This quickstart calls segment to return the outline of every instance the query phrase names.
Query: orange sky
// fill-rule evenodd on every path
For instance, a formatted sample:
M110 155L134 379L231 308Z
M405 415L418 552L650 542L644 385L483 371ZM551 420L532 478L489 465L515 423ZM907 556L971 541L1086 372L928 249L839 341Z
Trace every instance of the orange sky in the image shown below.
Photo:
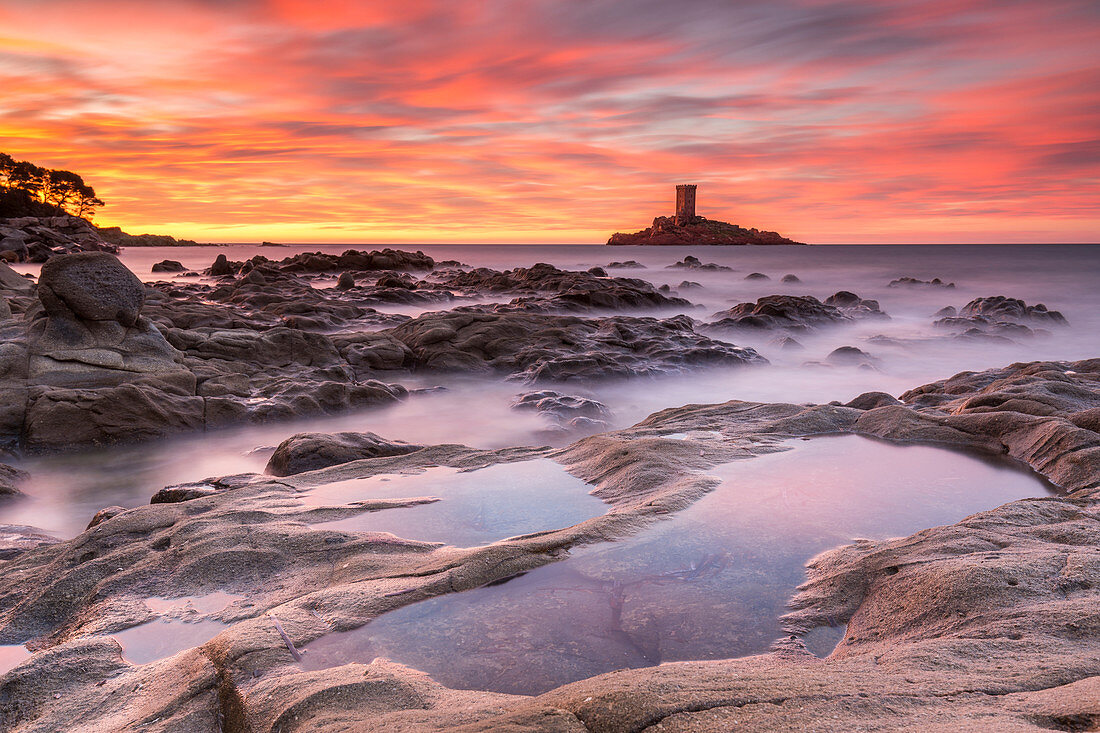
M1100 4L1093 0L743 0L515 0L370 2L298 0L0 0L0 150L37 163L79 171L108 203L97 223L211 241L398 242L603 242L612 231L641 229L654 215L671 213L674 183L700 183L699 214L815 242L989 242L1100 241Z

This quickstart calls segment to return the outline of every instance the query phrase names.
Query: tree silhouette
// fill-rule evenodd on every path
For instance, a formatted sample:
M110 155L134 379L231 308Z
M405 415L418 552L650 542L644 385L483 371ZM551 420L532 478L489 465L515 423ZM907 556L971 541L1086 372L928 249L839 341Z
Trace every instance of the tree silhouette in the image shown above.
M6 194L0 203L7 203L6 208L20 208L29 213L39 213L44 210L51 210L55 213L67 213L88 219L94 216L96 210L106 204L97 197L93 188L84 182L81 176L71 171L47 169L26 161L18 161L8 154L0 152L0 194Z

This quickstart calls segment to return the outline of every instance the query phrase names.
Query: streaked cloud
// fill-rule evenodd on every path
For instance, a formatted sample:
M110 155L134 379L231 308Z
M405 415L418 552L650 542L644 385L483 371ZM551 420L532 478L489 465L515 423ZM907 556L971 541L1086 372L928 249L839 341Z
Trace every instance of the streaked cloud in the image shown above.
M808 241L1096 241L1100 236L1098 157L1100 153L1100 12L1094 0L990 3L976 0L681 0L520 0L367 2L287 0L189 1L0 0L0 148L26 159L80 171L108 203L102 222L205 239L331 241L602 241L611 231L638 228L667 209L673 182L700 182L700 210L706 215L783 232Z

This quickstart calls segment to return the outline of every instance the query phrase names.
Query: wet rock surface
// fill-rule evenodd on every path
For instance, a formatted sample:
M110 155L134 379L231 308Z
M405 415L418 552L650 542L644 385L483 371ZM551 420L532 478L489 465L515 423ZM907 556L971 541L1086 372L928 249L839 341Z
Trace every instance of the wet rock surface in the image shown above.
M1004 339L1025 338L1044 333L1044 328L1065 326L1068 322L1059 311L1049 310L1042 304L1028 305L1023 300L1002 296L975 298L961 308L956 314L944 309L935 315L942 317L932 323L936 327L945 330L960 338L999 338Z
M934 288L955 289L955 283L951 282L945 282L938 278L933 278L927 281L907 276L903 276L890 282L887 287L895 288L899 287L914 288Z
M717 271L732 272L734 268L714 263L704 263L696 257L688 254L684 259L666 267L666 269L686 269L706 271Z
M540 390L517 395L511 402L511 409L523 411L533 411L548 418L554 425L563 430L582 430L591 432L609 429L608 420L612 415L611 410L601 402L587 397L565 394L555 390Z
M178 273L186 271L186 269L181 262L174 260L168 260L166 259L153 264L151 267L151 272Z
M887 318L876 301L862 299L850 292L840 291L822 302L811 296L777 295L766 296L753 303L741 303L727 310L713 314L706 328L716 330L784 330L794 332L805 332L866 318Z
M518 295L512 302L481 308L495 313L516 312L559 312L580 313L629 309L682 308L692 305L688 300L662 293L649 282L635 278L609 277L604 273L566 271L545 263L539 263L527 268L517 268L503 272L485 268L451 274L440 279L441 284L451 288L459 288L472 293L505 293Z
M0 525L0 561L10 560L30 550L58 543L60 540L34 527L19 525Z
M29 644L34 654L0 678L0 721L24 731L64 729L74 719L90 730L207 731L230 719L237 730L701 731L798 728L833 731L883 728L1021 730L1093 725L1100 667L1095 608L1100 586L1100 433L1100 359L1070 363L1036 362L960 375L910 390L897 402L882 394L861 395L848 406L741 402L664 409L631 428L583 439L563 449L474 450L457 446L430 446L406 455L363 459L279 479L255 476L183 502L154 504L117 513L71 540L23 550L0 566L0 642ZM1017 501L903 538L856 541L813 558L772 653L730 660L676 663L604 674L531 697L446 689L418 671L382 660L304 672L294 655L312 639L357 627L403 605L499 581L562 558L571 546L625 536L700 499L717 484L706 472L717 465L777 451L789 437L854 433L902 443L924 443L1009 455L1059 485L1064 494ZM472 468L550 456L591 485L610 511L578 524L467 549L406 540L385 534L332 531L324 521L371 511L414 511L427 498L370 499L333 507L302 503L300 494L329 484L442 466ZM207 594L216 589L248 599L199 617L225 624L208 642L141 666L125 661L110 634L156 617L145 598ZM801 638L817 627L845 626L837 648L823 659L809 653Z
M460 308L452 311L426 314L385 332L409 347L412 366L420 369L502 373L513 379L529 382L544 380L597 379L610 377L656 375L710 365L731 366L767 363L753 350L718 341L696 333L692 320L685 316L663 319L617 316L589 319L570 316L483 313Z

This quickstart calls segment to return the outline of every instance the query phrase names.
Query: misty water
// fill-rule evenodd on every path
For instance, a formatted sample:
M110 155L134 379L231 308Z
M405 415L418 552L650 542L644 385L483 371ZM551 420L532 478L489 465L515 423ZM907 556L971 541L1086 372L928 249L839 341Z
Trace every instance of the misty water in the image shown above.
M703 321L719 310L772 293L807 294L822 299L842 289L878 301L890 320L871 320L797 337L806 349L792 352L773 343L775 334L726 335L725 340L754 347L772 362L759 368L711 369L664 377L563 385L565 391L602 400L613 412L612 427L627 426L662 408L690 403L711 403L735 399L802 403L849 399L871 389L893 394L967 370L978 370L1037 359L1072 360L1100 354L1100 245L884 245L789 247L618 247L567 245L405 245L406 249L419 248L437 259L503 269L546 261L564 269L580 269L633 259L646 267L607 272L675 286L688 279L704 286L679 292L698 307L679 310ZM144 445L56 457L32 457L14 462L32 473L28 500L0 507L0 523L31 524L68 537L80 531L97 509L107 505L136 506L165 485L240 472L262 471L272 446L300 431L369 430L389 438L428 444L454 441L481 448L568 443L575 437L550 431L551 426L535 414L509 409L510 400L527 387L517 383L452 375L420 374L394 377L408 387L443 386L447 389L414 395L398 405L346 415L223 430ZM960 307L973 298L1002 294L1061 311L1070 323L1033 339L1001 343L947 339L931 325L934 313L946 305ZM275 260L302 251L342 252L347 245L269 247L234 245L222 247L124 248L120 259L145 280L166 279L150 271L153 263L170 257L197 271L209 265L219 252L238 260L260 253ZM876 359L875 369L822 365L822 361L835 347L858 346ZM735 269L731 273L666 268L688 255ZM901 276L955 282L956 288L890 288L887 284ZM754 271L770 276L768 282L743 279ZM795 274L802 283L780 283L784 274ZM677 311L645 312L636 315L670 315ZM35 272L37 265L20 265L23 272ZM424 308L405 309L412 316Z
M576 550L571 558L499 586L421 603L384 616L358 632L326 637L312 644L305 663L316 667L386 655L431 672L447 684L527 693L609 669L680 659L725 657L765 650L779 632L777 620L812 554L853 538L904 534L1025 496L1040 496L1049 488L1026 471L930 448L902 448L846 438L808 442L794 450L724 467L722 488L676 517L624 542ZM812 295L822 300L841 289L878 301L889 320L870 320L797 336L804 350L782 349L772 333L727 335L719 338L759 350L772 364L749 368L705 369L665 377L556 385L562 391L599 400L612 410L611 428L626 427L663 408L736 399L800 403L844 401L871 390L893 394L958 373L1038 359L1073 360L1100 355L1100 246L1070 245L735 247L439 246L416 246L437 259L502 269L546 261L564 269L581 269L634 259L645 267L607 272L671 286L694 307L627 314L664 317L681 312L703 321L720 310L770 294ZM97 510L110 505L139 506L163 486L215 476L263 470L274 446L297 432L367 431L419 444L460 443L479 448L567 444L580 435L560 432L538 414L510 409L510 401L529 386L496 378L421 373L380 377L412 387L444 387L412 395L397 405L339 416L232 428L149 443L69 454L4 459L31 472L25 499L0 505L0 524L34 525L64 538L78 534ZM339 503L386 496L442 496L440 503L368 514L339 526L345 531L380 529L411 538L472 545L526 532L566 526L605 510L580 481L546 464L462 474L445 468L373 483L321 488L308 501ZM1063 312L1069 324L1014 343L950 339L931 325L935 311L991 295L1007 295ZM237 261L259 253L276 260L302 251L342 252L348 246L233 247L127 248L120 258L144 280L172 279L151 273L152 263L169 258L200 271L220 252ZM165 612L162 619L119 634L132 662L148 661L216 634L221 624ZM874 368L825 365L824 358L839 346L856 346L874 357ZM687 255L733 268L733 273L666 268ZM952 289L887 287L902 276L956 283ZM539 506L532 488L549 482L561 488L555 503ZM525 635L550 630L544 653L526 646ZM813 637L825 652L840 632L826 630ZM25 648L3 648L0 660L24 658ZM384 310L415 316L426 308L390 306ZM511 491L505 512L485 512ZM485 638L500 639L500 649L484 647ZM744 279L755 271L769 276L767 281ZM802 282L782 283L788 273Z

